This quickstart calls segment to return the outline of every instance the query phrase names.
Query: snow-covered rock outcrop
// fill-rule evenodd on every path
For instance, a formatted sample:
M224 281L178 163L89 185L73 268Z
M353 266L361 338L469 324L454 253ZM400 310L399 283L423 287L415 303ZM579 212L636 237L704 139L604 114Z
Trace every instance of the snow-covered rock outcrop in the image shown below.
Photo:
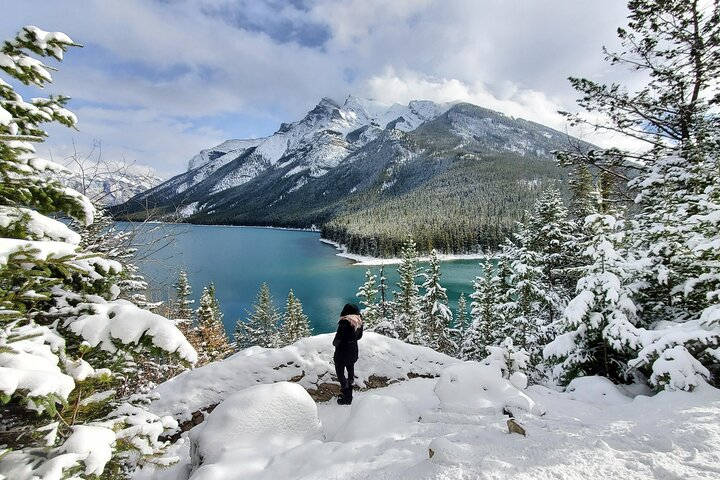
M207 365L180 375L160 385L155 392L160 396L150 407L151 411L173 416L181 422L191 419L193 413L217 405L233 393L257 384L293 381L314 394L326 384L337 385L332 357L334 348L332 344L333 334L324 334L303 339L292 345L279 349L256 349L242 351L220 362ZM355 388L366 389L419 377L438 377L445 367L461 361L424 347L416 346L367 331L359 344L360 358L355 368Z

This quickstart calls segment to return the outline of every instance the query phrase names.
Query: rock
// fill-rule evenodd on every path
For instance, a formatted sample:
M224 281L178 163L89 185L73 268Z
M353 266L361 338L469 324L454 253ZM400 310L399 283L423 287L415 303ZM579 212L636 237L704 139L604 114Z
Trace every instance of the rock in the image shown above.
M508 429L510 434L514 433L519 434L526 436L526 432L525 429L512 418L508 418L507 423Z
M311 388L307 389L308 394L317 402L325 402L329 401L333 398L339 396L341 392L340 387L338 383L319 383L316 389Z

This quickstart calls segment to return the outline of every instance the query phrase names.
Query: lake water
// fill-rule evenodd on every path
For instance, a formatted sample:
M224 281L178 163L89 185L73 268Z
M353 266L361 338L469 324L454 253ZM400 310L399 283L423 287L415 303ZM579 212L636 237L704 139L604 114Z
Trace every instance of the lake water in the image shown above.
M167 224L157 226L157 230L143 236L157 238L167 236L173 241L137 264L150 283L155 295L164 300L173 295L173 286L181 268L188 273L196 308L203 287L214 281L227 332L232 336L237 319L246 318L262 282L268 283L277 308L283 310L290 288L299 298L316 334L334 331L339 313L345 303L357 303L356 291L364 282L365 271L369 268L379 277L379 266L357 266L352 261L336 256L336 249L319 241L319 233L313 232L245 227L200 226ZM472 292L472 279L481 273L478 259L441 262L442 283L447 289L453 310L461 291L467 296ZM398 280L396 265L386 265L385 270L389 297Z

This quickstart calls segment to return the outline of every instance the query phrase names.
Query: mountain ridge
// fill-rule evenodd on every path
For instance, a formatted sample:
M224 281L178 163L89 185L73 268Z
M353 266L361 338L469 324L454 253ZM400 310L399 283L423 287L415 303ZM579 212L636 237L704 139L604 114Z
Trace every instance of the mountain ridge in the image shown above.
M462 172L460 177L445 183L476 183L480 190L487 179L482 177L483 162L498 163L500 170L516 170L516 164L526 165L525 180L543 185L563 182L564 173L553 164L551 151L567 147L571 141L568 135L536 123L507 116L499 112L462 102L440 104L416 99L405 105L388 105L350 95L342 104L325 97L299 121L281 124L276 132L265 138L228 141L199 153L189 163L189 170L134 198L113 212L117 215L133 218L149 213L163 218L178 216L186 222L197 223L306 227L326 224L344 215L411 194L446 172ZM490 237L476 230L489 230L476 224L471 247L494 246L520 216L513 214L498 223L502 227ZM516 209L529 209L537 193L534 188L524 188L530 201L520 200ZM454 250L455 246L440 241L436 248ZM445 195L449 203L455 203L450 192ZM508 191L518 191L517 185L510 185ZM516 183L516 173L506 173ZM467 215L477 214L477 209L469 209ZM326 229L330 236L338 229Z

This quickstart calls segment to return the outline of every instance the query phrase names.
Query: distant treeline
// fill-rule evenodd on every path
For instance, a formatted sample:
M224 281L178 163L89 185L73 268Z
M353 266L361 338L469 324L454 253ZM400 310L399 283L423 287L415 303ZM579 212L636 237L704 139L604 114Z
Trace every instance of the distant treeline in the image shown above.
M402 195L385 198L373 190L357 197L350 208L323 225L321 229L323 238L345 245L351 253L377 257L397 257L408 234L414 238L419 252L427 253L434 249L446 253L469 253L484 249L496 249L514 229L517 221L522 221L544 189L551 184L566 191L565 172L546 159L522 158L515 156L497 156L489 158L457 162L451 167L422 186Z

